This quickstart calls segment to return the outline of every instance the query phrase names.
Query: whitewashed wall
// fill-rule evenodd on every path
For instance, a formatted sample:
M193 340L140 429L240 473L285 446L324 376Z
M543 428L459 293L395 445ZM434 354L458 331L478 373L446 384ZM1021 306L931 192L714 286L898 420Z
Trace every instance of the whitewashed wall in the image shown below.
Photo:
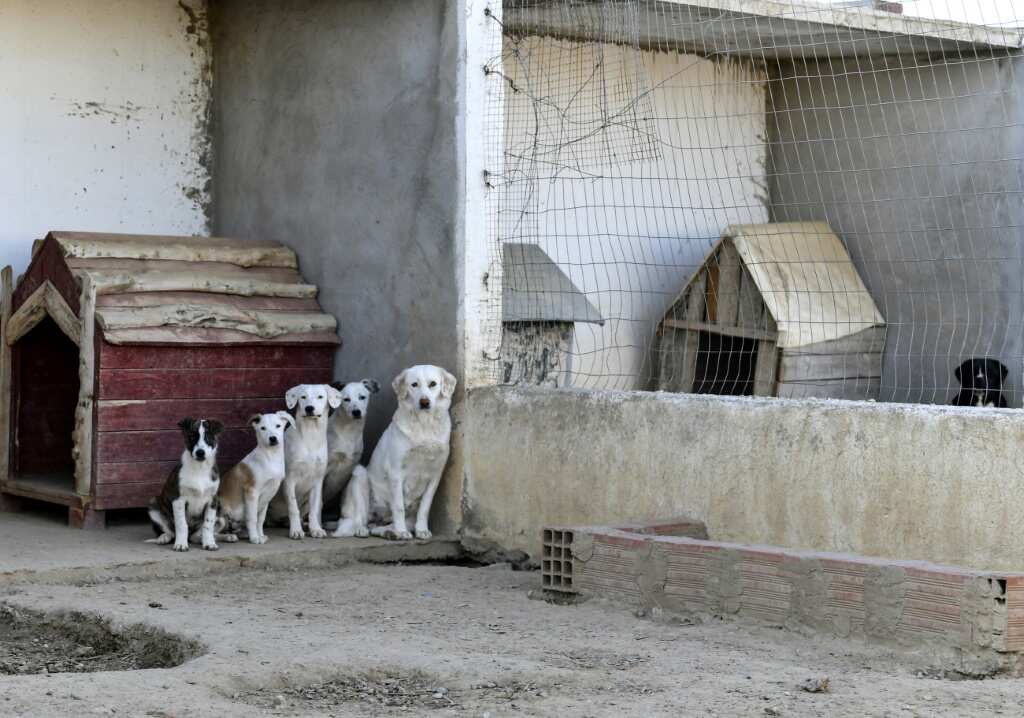
M32 240L52 229L192 234L207 231L209 142L206 116L210 94L209 58L205 0L0 0L0 265L12 264L17 275L27 264Z
M638 383L655 325L723 229L731 223L768 222L766 179L766 83L763 73L748 66L676 53L644 52L638 81L635 50L602 45L607 91L595 88L592 56L573 53L574 43L530 37L518 59L506 39L504 69L510 91L505 91L505 148L517 156L507 158L504 173L514 181L513 169L537 175L532 197L523 195L527 184L515 180L496 205L501 207L498 227L503 240L538 242L608 320L604 326L577 323L573 381L576 386L629 389L644 387ZM652 158L629 161L623 154L623 131L617 130L608 137L618 156L611 162L600 138L590 137L560 155L558 162L572 167L579 160L579 172L562 165L553 170L549 148L569 137L607 93L613 106L647 84L649 103L637 110L656 119L641 123L632 140L644 145L643 134L654 136ZM539 163L521 159L535 141L542 149ZM513 211L521 204L524 214Z

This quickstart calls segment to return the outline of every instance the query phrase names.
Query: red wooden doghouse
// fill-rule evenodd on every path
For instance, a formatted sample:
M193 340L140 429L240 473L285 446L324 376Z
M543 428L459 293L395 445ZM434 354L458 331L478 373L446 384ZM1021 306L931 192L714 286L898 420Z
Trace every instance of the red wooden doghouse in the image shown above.
M176 423L184 416L219 418L226 426L218 456L222 470L231 466L256 444L245 420L251 413L282 409L284 392L294 384L329 382L338 339L335 318L323 312L316 300L317 288L302 281L294 252L279 243L208 238L53 232L35 245L31 265L13 287L10 266L3 270L3 300L0 306L0 489L8 506L25 497L68 506L72 526L104 526L104 510L145 506L158 490L184 447Z

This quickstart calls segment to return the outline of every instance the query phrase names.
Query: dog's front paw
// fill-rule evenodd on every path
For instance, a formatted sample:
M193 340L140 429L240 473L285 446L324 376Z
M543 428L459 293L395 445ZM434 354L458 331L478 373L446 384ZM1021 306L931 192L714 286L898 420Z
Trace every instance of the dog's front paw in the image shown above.
M249 541L253 544L259 545L267 543L267 538L264 534L259 536L250 536Z
M361 538L366 538L370 536L370 532L367 527L363 526L364 527L359 527L354 530L354 536Z
M315 529L310 529L309 534L312 538L319 539L326 538L328 534L326 531L321 528Z
M219 550L219 546L214 542L204 543L202 546L203 549L209 551L215 551Z
M289 532L289 536L291 539L300 540L304 538L305 534L301 529L297 530L292 530Z
M173 550L180 552L187 552L189 549L189 545L186 543L178 543L176 542L173 547Z
M234 543L239 541L239 537L234 534L226 534L221 536L221 540L227 543Z
M415 531L415 536L417 539L424 540L432 538L432 533L429 529L425 528L417 528Z
M393 540L411 540L413 537L411 533L406 530L401 530L397 531L392 528L387 530L384 534L386 538Z

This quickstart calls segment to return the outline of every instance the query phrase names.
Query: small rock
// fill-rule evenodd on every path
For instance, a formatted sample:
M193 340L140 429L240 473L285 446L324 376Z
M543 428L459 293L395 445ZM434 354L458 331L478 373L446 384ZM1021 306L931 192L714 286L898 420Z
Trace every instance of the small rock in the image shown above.
M766 716L780 716L783 714L779 708L772 706L768 706L763 709Z
M159 602L154 601L147 603L150 608L160 609L158 608L163 608L163 604Z
M286 701L285 696L281 694L277 694L272 700L274 707L281 707L285 705Z
M446 697L448 693L448 689L443 687L438 687L440 688L436 688L433 694L433 698L438 699L442 699Z
M824 693L829 691L829 679L826 675L822 677L818 677L808 678L799 685L800 690L810 693Z

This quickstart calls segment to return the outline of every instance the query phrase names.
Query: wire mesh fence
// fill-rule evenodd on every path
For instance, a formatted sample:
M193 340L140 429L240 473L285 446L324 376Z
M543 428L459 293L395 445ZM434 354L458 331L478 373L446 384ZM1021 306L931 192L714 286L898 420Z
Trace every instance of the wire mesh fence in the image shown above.
M790 0L508 0L491 10L495 45L487 67L488 246L502 298L487 319L496 382L726 394L1020 406L1024 360L1024 255L1019 229L1024 220L1024 116L1018 12L1008 0L794 2Z

